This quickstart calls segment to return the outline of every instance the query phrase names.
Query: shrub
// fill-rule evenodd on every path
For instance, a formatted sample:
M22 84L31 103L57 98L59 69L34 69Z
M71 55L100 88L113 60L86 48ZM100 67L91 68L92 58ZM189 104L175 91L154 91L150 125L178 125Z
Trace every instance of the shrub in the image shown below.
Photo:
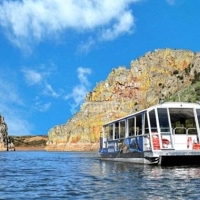
M173 75L177 75L179 72L180 71L177 70L173 71Z

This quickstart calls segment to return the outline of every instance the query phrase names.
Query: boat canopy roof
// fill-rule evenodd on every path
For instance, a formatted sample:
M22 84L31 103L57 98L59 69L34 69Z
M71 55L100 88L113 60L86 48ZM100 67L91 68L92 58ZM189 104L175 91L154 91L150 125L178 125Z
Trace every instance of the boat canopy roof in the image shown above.
M131 117L139 115L143 113L148 112L154 109L159 108L191 108L200 109L200 104L198 103L181 102L163 102L165 103L160 103L156 105L150 107L142 110L125 116L126 117L119 118L115 120L109 122L103 125L106 126L115 122L124 120Z

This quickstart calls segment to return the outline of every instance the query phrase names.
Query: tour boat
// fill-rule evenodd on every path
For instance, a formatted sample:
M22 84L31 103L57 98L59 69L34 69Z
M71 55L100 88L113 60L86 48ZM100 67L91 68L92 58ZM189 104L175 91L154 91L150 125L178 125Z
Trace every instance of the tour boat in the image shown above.
M129 162L141 164L171 165L177 165L181 164L185 165L196 164L200 164L200 110L200 104L196 103L176 102L165 102L148 108L116 120L111 121L103 125L102 136L101 134L100 141L99 158L102 160L118 161L123 162Z

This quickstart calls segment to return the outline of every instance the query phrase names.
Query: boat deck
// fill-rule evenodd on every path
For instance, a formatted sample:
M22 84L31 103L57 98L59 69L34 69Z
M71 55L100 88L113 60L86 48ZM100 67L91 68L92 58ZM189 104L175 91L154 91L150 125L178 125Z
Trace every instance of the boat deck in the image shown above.
M153 152L145 152L145 155L149 154L153 155L151 154L153 153L154 156L155 154L159 156L191 156L189 155L196 156L200 156L200 150L172 150L174 149L168 150L170 149L164 150L163 149L159 151L159 150Z

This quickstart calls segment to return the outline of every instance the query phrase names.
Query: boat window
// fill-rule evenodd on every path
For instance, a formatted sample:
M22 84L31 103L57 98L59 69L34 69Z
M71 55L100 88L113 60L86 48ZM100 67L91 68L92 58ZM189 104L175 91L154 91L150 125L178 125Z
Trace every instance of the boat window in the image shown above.
M109 126L107 125L105 126L104 127L104 137L108 138L109 132Z
M115 139L118 139L119 137L119 122L116 122L115 125Z
M168 116L167 109L165 108L159 108L157 109L158 113L158 116L160 128L161 132L169 132L170 130Z
M200 109L197 109L196 112L197 112L197 116L199 127L200 129Z
M108 139L112 140L113 138L113 124L112 124L110 125L109 126L109 135Z
M136 135L135 130L135 118L132 118L128 119L128 124L129 136L133 136Z
M136 117L136 129L137 135L143 134L142 133L142 114L137 116Z
M150 124L151 128L151 132L158 132L157 129L157 124L156 119L155 110L153 110L149 112Z
M145 113L145 134L149 133L149 127L147 117L147 113Z
M175 134L186 134L186 133L190 134L194 134L196 131L196 124L195 122L193 109L189 108L170 108L169 110L171 122L171 124Z
M190 119L186 119L185 122L185 126L187 130L187 134L193 134L191 135L197 134L197 132L195 118L194 117Z
M120 124L120 138L124 138L125 136L125 121L121 121Z

